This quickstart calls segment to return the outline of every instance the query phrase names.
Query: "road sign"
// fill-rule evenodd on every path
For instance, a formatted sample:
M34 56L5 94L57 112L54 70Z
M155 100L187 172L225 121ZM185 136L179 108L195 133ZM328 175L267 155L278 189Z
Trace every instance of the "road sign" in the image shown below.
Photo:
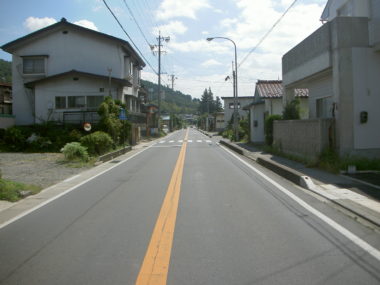
M122 120L127 120L126 114L126 110L121 108L120 110L119 119Z

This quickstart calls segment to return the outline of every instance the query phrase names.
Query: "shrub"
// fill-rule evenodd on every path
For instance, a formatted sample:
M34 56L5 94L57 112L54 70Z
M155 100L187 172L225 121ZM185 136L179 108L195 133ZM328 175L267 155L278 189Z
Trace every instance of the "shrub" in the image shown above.
M85 136L81 138L81 142L86 148L87 146L88 152L92 155L100 155L105 153L111 149L113 145L113 141L111 137L106 133L101 131L98 131L91 134Z
M283 115L283 119L286 120L296 120L300 119L300 100L297 98L289 102L287 102L284 108Z
M27 135L21 128L14 126L16 127L11 127L7 129L6 130L4 134L4 141L6 145L7 148L13 151L19 151L24 150L27 143L26 141Z
M61 150L65 157L65 159L70 160L78 160L87 161L89 160L89 156L86 147L82 146L79 142L70 142L72 143L67 143Z
M271 115L265 119L265 141L268 146L271 146L273 142L273 121L276 120L281 120L283 116L279 115Z
M70 140L79 142L82 136L82 134L78 129L74 129L69 132L69 136Z

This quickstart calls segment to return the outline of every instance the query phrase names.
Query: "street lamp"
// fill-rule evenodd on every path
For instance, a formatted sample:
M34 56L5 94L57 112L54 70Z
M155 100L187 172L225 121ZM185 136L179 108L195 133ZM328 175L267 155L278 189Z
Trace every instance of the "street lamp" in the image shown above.
M208 40L206 41L211 41L215 39L224 39L229 41L233 43L234 47L235 57L235 66L234 79L235 85L233 90L234 92L234 122L235 140L237 141L239 140L238 136L238 112L237 108L238 108L237 104L238 96L238 82L237 77L238 79L237 66L237 50L235 42L229 38L225 37L210 37L206 39Z

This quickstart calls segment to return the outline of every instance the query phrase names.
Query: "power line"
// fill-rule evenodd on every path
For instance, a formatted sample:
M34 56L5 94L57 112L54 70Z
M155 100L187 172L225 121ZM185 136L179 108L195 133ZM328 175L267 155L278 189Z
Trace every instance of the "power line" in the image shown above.
M266 38L273 30L277 25L284 17L288 12L295 4L297 1L298 0L294 0L293 2L287 9L274 24L267 32L259 41L255 47L251 49L248 53L238 65L239 68L251 54L259 47Z
M149 47L150 45L150 44L141 28L136 19L132 11L128 5L125 0L123 0L124 3L132 17L137 26L143 37L148 45Z
M153 71L154 73L158 74L157 72L152 66L149 62L144 56L140 50L133 41L132 39L127 32L116 16L113 12L108 5L105 0L102 0L105 5L117 22L123 31L127 36L130 40L131 42L140 54L141 56L150 67Z

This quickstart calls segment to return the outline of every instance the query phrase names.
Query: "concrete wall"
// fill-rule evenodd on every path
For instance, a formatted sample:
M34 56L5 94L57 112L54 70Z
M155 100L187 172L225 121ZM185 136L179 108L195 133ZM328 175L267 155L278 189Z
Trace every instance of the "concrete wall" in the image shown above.
M329 146L329 140L333 138L328 135L333 133L334 119L311 119L309 120L283 120L274 122L274 143L273 141L274 146L278 147L285 153L310 159L316 159L323 149Z
M283 85L285 86L327 69L331 67L331 56L330 52L331 46L330 27L330 23L327 23L320 28L284 55L282 59L282 63Z
M353 72L353 115L354 143L355 153L359 153L365 150L372 150L377 149L377 156L380 157L380 102L380 85L379 81L380 69L380 53L374 53L371 48L354 48L352 51L352 59L354 68ZM368 112L368 121L365 123L360 123L360 112ZM371 155L375 155L374 151Z
M0 129L6 129L15 125L15 119L13 115L8 115L0 114Z
M324 12L322 15L322 19L326 21L332 21L335 17L340 16L366 17L369 17L370 13L370 3L378 1L379 0L330 0L326 7Z

